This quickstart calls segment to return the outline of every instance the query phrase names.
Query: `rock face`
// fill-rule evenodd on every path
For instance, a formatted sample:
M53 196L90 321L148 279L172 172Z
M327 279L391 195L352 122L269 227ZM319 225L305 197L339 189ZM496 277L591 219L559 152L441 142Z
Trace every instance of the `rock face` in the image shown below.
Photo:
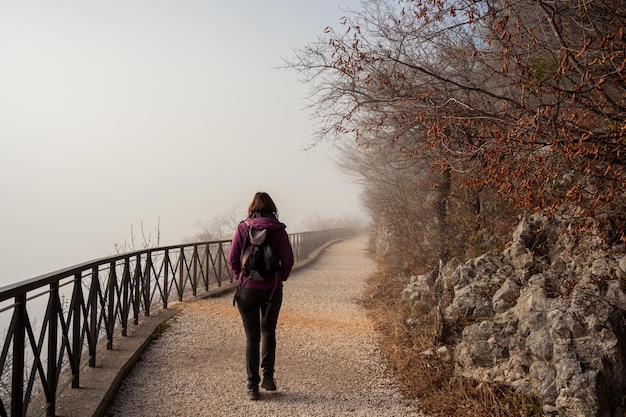
M538 216L521 222L514 234L511 246L501 253L489 253L461 264L454 268L449 265L428 276L415 277L404 292L414 305L426 299L435 300L443 314L444 330L442 336L446 342L456 344L454 358L459 374L476 380L503 383L522 393L536 395L542 398L546 415L581 417L611 417L623 415L620 407L626 391L626 257L623 245L608 247L597 236L578 239L563 234L561 229L544 218Z

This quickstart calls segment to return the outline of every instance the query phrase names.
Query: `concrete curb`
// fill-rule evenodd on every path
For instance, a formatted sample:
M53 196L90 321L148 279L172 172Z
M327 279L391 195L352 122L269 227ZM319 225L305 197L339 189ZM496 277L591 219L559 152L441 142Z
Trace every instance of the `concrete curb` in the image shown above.
M117 337L113 342L113 350L103 349L97 353L96 368L85 367L81 370L80 379L81 387L77 389L67 388L57 399L55 417L104 417L109 407L113 401L124 379L131 371L149 345L160 333L160 328L169 320L177 315L183 309L180 303L173 306L154 315L143 318L138 326L130 326L126 337ZM291 270L295 272L313 264L327 247L345 239L337 239L327 243L316 250L306 258L296 263ZM188 303L196 300L220 296L236 289L236 283L229 283L224 286L212 289L205 293L186 300L182 303Z
M114 399L124 379L130 372L152 340L159 335L161 326L170 319L180 312L180 308L163 310L152 316L142 318L138 326L129 326L127 336L113 339L113 350L107 350L103 348L96 354L96 368L85 366L80 372L80 389L66 388L57 399L55 416L59 417L96 416L104 416L107 410Z

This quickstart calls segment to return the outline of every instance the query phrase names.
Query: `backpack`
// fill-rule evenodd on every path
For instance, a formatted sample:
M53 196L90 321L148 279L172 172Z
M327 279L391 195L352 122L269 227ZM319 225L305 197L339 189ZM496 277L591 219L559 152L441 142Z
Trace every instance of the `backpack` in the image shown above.
M271 238L271 229L265 229L259 230L254 228L246 220L247 230L247 234L244 243L244 249L241 255L241 266L243 274L250 280L255 281L263 281L273 278L277 268L277 259L273 252L270 244Z

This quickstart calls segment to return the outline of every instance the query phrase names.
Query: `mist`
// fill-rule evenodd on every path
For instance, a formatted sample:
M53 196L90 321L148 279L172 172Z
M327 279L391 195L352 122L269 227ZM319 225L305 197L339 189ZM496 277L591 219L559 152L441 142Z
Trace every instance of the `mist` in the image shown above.
M63 1L0 2L0 254L0 286L115 253L115 245L131 240L131 226L139 245L143 241L141 226L146 238L163 245L179 243L196 235L201 225L220 215L236 211L245 217L247 206L256 191L266 191L273 197L289 233L300 231L306 216L359 214L359 188L336 170L332 146L326 143L306 152L315 129L306 107L307 87L296 80L298 75L279 68L294 49L315 40L327 26L338 26L346 8L358 9L360 1L325 0L317 2L132 1L93 2Z

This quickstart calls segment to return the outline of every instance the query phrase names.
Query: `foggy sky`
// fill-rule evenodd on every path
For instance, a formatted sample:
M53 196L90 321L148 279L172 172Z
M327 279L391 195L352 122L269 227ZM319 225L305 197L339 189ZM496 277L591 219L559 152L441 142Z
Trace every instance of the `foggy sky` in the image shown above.
M346 8L359 9L359 0L333 0L309 1L279 0L227 2L222 0L192 1L15 1L0 0L0 282L0 286L89 260L114 254L114 244L130 238L130 224L137 230L141 224L154 235L160 217L161 244L176 244L198 232L199 225L232 210L240 210L242 220L248 203L256 190L271 193L290 232L302 231L302 219L314 215L341 215L359 211L358 190L334 166L329 144L307 153L302 149L309 145L314 129L305 101L309 86L297 82L297 74L279 68L294 50L317 39L326 26L338 27Z

